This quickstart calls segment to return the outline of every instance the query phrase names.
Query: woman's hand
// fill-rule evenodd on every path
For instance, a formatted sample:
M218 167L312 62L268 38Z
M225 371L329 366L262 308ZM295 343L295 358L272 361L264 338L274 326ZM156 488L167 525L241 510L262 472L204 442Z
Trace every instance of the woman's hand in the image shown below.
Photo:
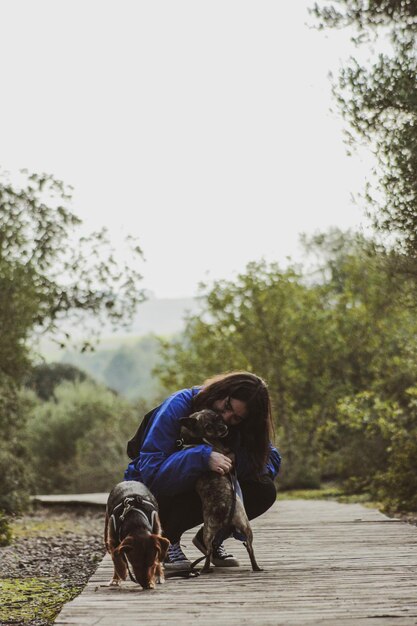
M209 466L210 470L223 475L228 473L232 467L232 463L231 459L224 455L218 452L212 451L209 458Z

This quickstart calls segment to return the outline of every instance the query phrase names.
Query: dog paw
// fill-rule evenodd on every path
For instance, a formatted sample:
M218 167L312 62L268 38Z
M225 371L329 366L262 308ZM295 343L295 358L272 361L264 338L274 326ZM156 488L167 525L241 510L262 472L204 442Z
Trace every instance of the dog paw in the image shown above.
M121 583L121 582L119 579L115 579L113 578L109 581L108 586L119 587Z
M156 582L158 583L156 584L164 584L165 582L165 578L163 577L159 577L161 578L158 578Z

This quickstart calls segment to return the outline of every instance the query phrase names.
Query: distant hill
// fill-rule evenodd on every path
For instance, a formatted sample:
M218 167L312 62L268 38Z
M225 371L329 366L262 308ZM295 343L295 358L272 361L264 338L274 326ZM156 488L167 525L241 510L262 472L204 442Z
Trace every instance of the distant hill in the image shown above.
M168 337L181 332L185 325L185 317L187 313L196 314L199 309L197 300L192 298L162 299L151 297L139 306L137 313L129 331L124 330L114 334L106 334L106 329L103 330L101 342L94 352L83 353L73 350L60 351L52 342L44 341L40 349L46 360L72 364L83 370L104 384L132 400L140 397L150 401L158 396L158 384L150 374L158 359L158 340L154 335Z
M102 329L99 349L116 349L122 345L131 345L144 335L153 334L160 336L168 337L182 331L185 325L184 319L188 313L194 314L198 312L199 306L197 299L193 298L156 298L150 295L147 301L139 305L134 319L129 329L123 328L115 332L108 326ZM61 349L57 347L56 343L46 337L40 341L40 352L47 361L60 361L63 353ZM69 324L63 326L63 330L68 332L75 341L81 341L83 337L82 333Z
M139 305L137 313L131 329L130 334L139 335L144 335L149 333L153 333L157 335L170 335L181 331L184 326L184 319L187 313L196 313L198 310L198 303L196 298L167 298L163 299L150 297L147 301Z
M88 353L83 353L72 351L65 352L61 362L76 366L90 375L96 380L132 400L139 398L152 401L159 396L159 383L152 375L152 370L158 361L158 350L159 344L157 338L153 335L147 335L128 344L111 349L101 349Z

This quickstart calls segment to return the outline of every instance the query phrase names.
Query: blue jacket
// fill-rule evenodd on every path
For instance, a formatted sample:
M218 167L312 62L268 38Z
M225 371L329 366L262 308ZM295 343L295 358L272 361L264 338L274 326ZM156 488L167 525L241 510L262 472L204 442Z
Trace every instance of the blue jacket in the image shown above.
M179 418L190 415L192 411L192 399L199 392L200 388L196 387L191 389L184 389L173 394L157 408L143 443L139 456L130 463L125 473L125 480L137 480L143 482L152 492L155 496L162 495L173 495L193 489L196 481L200 475L209 469L208 463L212 449L211 445L203 444L181 450L177 449L176 442L180 437L180 427ZM237 445L235 450L237 475L240 480L249 479L253 474L253 470L242 446ZM277 450L271 444L269 460L265 468L265 474L269 474L273 478L278 474L281 458Z

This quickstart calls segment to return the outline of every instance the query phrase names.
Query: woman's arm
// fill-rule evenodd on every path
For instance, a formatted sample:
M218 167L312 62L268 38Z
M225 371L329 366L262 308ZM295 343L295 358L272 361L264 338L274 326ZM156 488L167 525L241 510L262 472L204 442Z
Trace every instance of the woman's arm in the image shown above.
M281 455L275 447L270 444L270 451L269 458L266 464L266 472L264 472L268 474L272 477L270 478L274 478L278 475L281 463Z
M180 436L180 427L179 418L189 415L192 410L193 390L183 390L175 394L162 404L154 418L148 433L144 441L136 466L139 471L141 479L156 496L160 494L171 495L192 489L198 477L205 471L209 469L209 458L213 448L208 445L201 445L177 451L176 442Z

